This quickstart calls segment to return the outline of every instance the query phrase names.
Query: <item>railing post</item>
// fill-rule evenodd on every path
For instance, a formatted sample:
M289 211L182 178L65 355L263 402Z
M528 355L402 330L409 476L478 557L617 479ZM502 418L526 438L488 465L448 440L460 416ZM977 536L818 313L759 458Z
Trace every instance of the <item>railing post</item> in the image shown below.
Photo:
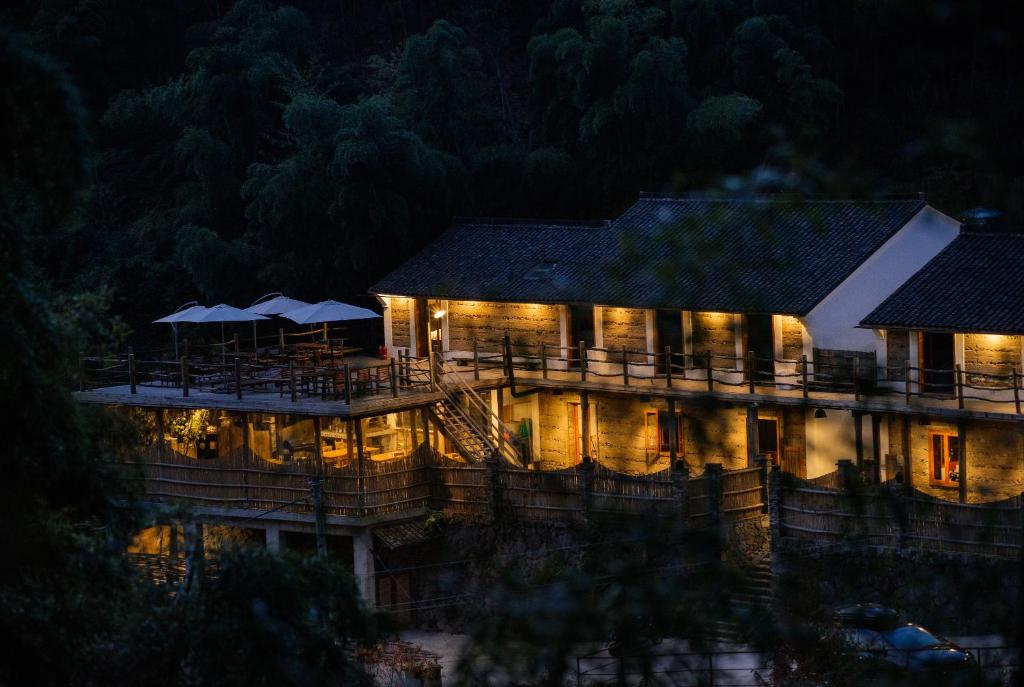
M345 389L344 389L346 405L351 406L352 402L352 394L351 371L349 363L344 363L343 366L344 383Z
M909 406L911 403L912 390L911 381L911 364L909 360L905 362L904 378L905 376L905 404Z
M478 346L478 342L475 337L473 340L473 372L475 381L479 381L480 377L479 356Z
M581 381L587 381L587 349L584 341L580 341L578 344L579 354L579 358Z
M963 372L962 367L958 362L955 366L955 376L958 404L958 408L963 409L964 407L963 378Z
M747 356L748 382L748 389L750 394L755 394L755 389L756 363L756 359L754 351L748 351Z
M288 362L288 378L291 401L294 402L297 400L297 395L295 379L294 361L290 356Z
M500 485L498 472L499 468L499 460L493 451L487 453L484 461L487 472L488 493L487 498L487 516L489 521L493 522L498 519L500 508Z
M848 492L852 490L855 483L855 464L849 459L841 459L837 462L838 476L840 487L843 491Z
M672 388L672 357L671 346L665 346L664 351L664 363L666 379L666 384L667 388Z
M283 354L285 349L285 337L283 328L279 328L278 332L279 346L279 353Z
M673 495L675 503L675 512L682 529L687 527L689 515L688 495L689 467L687 463L683 460L676 460L671 469L671 474L673 490Z
M589 525L592 520L592 505L593 483L594 464L589 455L584 455L579 468L581 475L581 500L582 512L584 523Z
M432 344L428 349L428 357L429 379L430 387L432 391L437 390L437 383L435 363L435 356Z
M853 378L852 380L853 386L854 399L858 401L860 389L860 358L858 355L854 355L853 362Z
M1020 397L1019 374L1017 367L1014 365L1012 372L1012 383L1015 406L1016 413L1021 414L1021 401Z
M623 384L627 386L629 385L629 371L628 352L624 344L622 347L622 366Z
M541 342L540 347L541 366L542 374L542 379L548 379L548 367L546 349L546 343Z
M781 470L779 465L773 464L768 475L768 504L769 526L769 547L772 552L776 551L781 542L782 534L782 487Z
M396 367L396 361L394 357L390 357L389 367L390 381L393 398L398 398L399 394L398 383L398 377Z
M808 362L806 354L801 354L801 379L802 393L804 400L807 400L809 396L808 379Z
M236 354L234 361L234 376L236 388L236 398L241 401L242 398L242 386L241 363L240 357Z
M129 377L130 393L134 395L137 393L137 386L136 365L134 353L128 353L127 357Z
M710 523L711 531L720 536L720 527L722 520L722 463L707 463L705 466L705 474L709 481L708 488L708 496Z
M188 360L186 356L182 356L180 361L183 393L183 397L187 398L189 395L189 381Z
M706 368L706 374L707 388L710 393L714 390L714 372L712 354L710 350L707 350L705 362Z

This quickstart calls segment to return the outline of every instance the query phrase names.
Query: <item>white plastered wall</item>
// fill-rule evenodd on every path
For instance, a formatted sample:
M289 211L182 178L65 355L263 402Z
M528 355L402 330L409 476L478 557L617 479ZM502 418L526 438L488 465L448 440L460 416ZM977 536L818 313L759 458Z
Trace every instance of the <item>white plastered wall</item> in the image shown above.
M878 335L870 329L858 328L859 322L932 258L956 238L960 229L960 223L927 205L866 260L835 289L812 309L803 321L817 348L826 349L873 352L877 351Z

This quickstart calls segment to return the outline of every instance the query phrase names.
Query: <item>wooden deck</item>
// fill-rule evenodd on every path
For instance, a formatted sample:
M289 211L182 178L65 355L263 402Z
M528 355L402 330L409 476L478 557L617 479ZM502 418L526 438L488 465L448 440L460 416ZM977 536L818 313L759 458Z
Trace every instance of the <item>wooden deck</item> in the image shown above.
M440 400L442 394L426 390L402 391L396 399L390 396L373 396L354 398L351 405L343 401L304 395L293 401L286 393L283 397L276 392L249 391L239 400L235 395L208 391L191 390L188 397L183 396L180 388L139 386L133 394L128 384L76 392L72 394L79 402L106 405L125 405L149 408L186 409L212 408L240 412L267 413L283 413L310 416L356 418L406 410L434 403Z

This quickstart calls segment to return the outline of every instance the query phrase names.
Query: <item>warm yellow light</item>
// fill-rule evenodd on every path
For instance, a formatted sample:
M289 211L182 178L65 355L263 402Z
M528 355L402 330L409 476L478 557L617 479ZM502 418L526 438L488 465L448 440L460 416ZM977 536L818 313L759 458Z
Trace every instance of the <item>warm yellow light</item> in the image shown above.
M433 315L435 319L440 319L444 317L446 313L446 310L441 309L443 310L437 310Z

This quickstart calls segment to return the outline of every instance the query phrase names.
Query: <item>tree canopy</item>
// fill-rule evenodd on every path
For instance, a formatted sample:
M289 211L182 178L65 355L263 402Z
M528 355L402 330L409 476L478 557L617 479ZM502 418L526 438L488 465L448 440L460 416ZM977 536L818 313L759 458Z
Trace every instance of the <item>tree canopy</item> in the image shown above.
M303 298L356 296L443 229L454 214L604 218L620 212L644 189L696 190L723 184L755 169L762 188L785 186L830 193L925 192L948 213L985 203L1019 215L1019 140L1010 129L1023 107L1019 74L1008 67L1019 49L1008 3L797 3L766 0L595 0L344 3L262 0L159 2L49 0L42 4L15 2L0 13L28 45L63 67L82 92L83 137L93 152L83 205L53 233L29 230L26 246L43 285L105 293L135 327L187 299L245 302L264 291L284 288Z

